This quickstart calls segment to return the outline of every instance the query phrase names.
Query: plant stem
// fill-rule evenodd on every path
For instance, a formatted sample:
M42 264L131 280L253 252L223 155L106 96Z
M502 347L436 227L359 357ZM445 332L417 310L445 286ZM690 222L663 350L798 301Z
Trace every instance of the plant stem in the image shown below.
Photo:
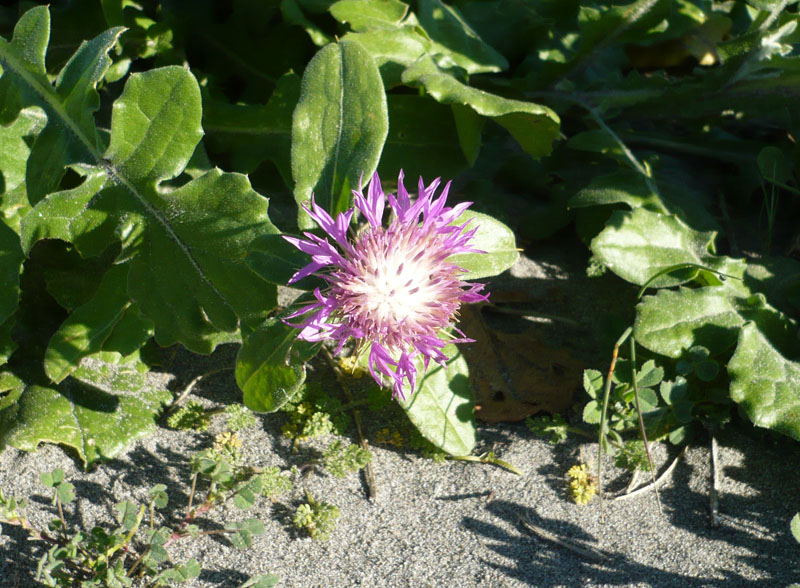
M522 471L512 464L503 460L496 458L491 452L480 456L467 455L463 456L453 456L449 455L445 458L452 460L456 460L495 465L504 468L518 475L523 475Z
M363 431L360 412L356 407L355 409L356 404L351 391L344 372L328 348L323 346L323 350L329 363L335 374L338 382L347 397L348 405L352 407L353 416L362 449L368 451L369 449ZM367 463L363 469L367 487L368 497L374 500L377 496L377 485L371 463Z
M716 437L712 431L711 435L710 450L711 486L709 495L710 499L710 524L712 528L718 528L720 525L719 510L719 494L718 490L719 486L718 447Z
M686 448L685 446L667 468L656 480L629 493L625 493L614 497L614 500L623 500L635 497L649 490L651 485L656 486L662 482L674 469L678 462L685 452Z
M161 416L161 421L166 422L166 418L178 409L187 396L191 393L193 389L199 381L209 376L226 371L231 371L233 368L229 366L214 369L195 377L173 401Z
M613 376L620 347L630 335L632 331L632 327L628 327L617 341L613 349L612 356L604 387L604 395L598 443L598 467L597 471L598 489L601 511L601 519L604 519L604 508L602 482L602 466L604 450L606 440L605 436L606 432L606 417Z
M638 415L638 419L643 442L644 442L645 450L650 468L653 485L654 490L660 513L663 514L663 509L661 503L660 498L656 484L655 472L647 438L640 405L638 383L636 371L636 343L635 339L632 335L630 338L631 352L632 377L633 383L635 404Z

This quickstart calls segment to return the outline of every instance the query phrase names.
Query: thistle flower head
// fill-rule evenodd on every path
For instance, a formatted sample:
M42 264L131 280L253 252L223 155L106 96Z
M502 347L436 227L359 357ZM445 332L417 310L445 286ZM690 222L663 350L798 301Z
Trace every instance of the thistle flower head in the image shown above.
M381 385L391 381L395 397L403 398L404 381L414 391L417 373L414 361L420 355L426 368L430 360L443 364L448 360L442 349L446 344L471 341L465 338L440 338L443 329L452 326L461 304L486 300L488 295L482 294L483 284L469 284L460 278L466 270L446 260L454 254L479 251L469 245L477 228L454 223L471 204L465 202L449 208L445 206L450 183L434 198L440 182L438 178L426 187L420 177L417 199L413 201L404 186L401 170L396 196L383 192L378 174L374 174L366 192L360 187L353 191L355 207L333 218L312 199L311 208L304 208L328 236L324 239L306 231L304 239L285 236L286 240L311 256L311 262L290 278L290 284L312 274L324 279L329 286L314 291L315 301L288 317L301 317L299 338L311 342L333 340L338 343L337 354L352 337L360 347L370 344L369 369L374 379ZM357 209L365 219L366 224L353 235L349 230L350 222ZM390 214L387 227L383 224L387 201Z

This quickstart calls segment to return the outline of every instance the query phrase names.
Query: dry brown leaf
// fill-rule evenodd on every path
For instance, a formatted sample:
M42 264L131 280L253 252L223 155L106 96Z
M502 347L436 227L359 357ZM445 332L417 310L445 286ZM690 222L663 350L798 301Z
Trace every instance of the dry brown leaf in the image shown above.
M521 333L506 333L493 330L488 327L479 306L462 307L459 328L476 342L461 346L462 352L470 367L470 382L475 396L476 416L485 422L518 421L538 412L565 412L571 405L574 392L581 382L583 366L568 350L550 347L538 338L536 329L532 327Z

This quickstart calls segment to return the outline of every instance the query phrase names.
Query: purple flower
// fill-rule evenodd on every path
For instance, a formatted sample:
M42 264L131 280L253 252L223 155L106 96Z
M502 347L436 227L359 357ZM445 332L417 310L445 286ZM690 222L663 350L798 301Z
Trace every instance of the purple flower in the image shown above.
M387 380L392 383L394 396L404 398L403 385L405 381L413 393L418 375L414 360L420 355L426 369L431 359L442 365L448 360L442 349L446 344L472 341L464 337L440 339L443 328L452 327L461 304L487 300L482 284L469 284L460 278L466 270L446 260L454 254L480 251L469 246L477 228L467 229L468 222L460 225L452 224L472 203L461 203L451 208L445 206L450 184L446 185L437 199L433 196L441 181L437 178L427 188L420 177L418 196L413 202L405 188L402 170L399 175L397 196L384 194L377 172L373 177L365 195L361 187L353 191L355 207L333 218L312 200L310 209L303 207L333 241L305 232L305 239L284 236L286 240L311 256L311 262L289 279L289 285L313 273L328 282L328 288L314 290L315 301L288 317L304 316L301 323L292 325L300 329L299 338L312 342L331 340L338 341L337 354L351 337L357 341L357 352L370 344L369 370L380 386ZM356 208L363 216L367 223L353 235L347 231ZM382 224L387 201L391 212L387 227Z

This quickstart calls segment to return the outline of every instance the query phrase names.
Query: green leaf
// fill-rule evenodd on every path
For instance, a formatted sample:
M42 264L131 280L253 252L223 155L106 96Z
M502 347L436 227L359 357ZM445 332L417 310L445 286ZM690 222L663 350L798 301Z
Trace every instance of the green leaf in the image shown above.
M501 54L485 43L466 21L457 9L438 0L419 0L419 20L426 32L435 43L434 51L441 54L440 65L456 64L470 74L502 71L509 67L508 61Z
M25 178L27 162L30 152L27 139L41 131L47 121L45 114L40 108L33 107L22 110L14 121L6 126L0 124L0 143L3 147L0 151L0 172L2 179L0 183L0 209L3 221L18 233L20 219L30 208L26 193Z
M602 415L601 406L597 400L592 400L585 405L582 416L583 420L588 424L600 424Z
M796 541L800 543L800 512L791 519L790 526L792 534Z
M4 323L15 311L18 307L20 292L20 275L22 271L22 265L25 258L20 243L19 237L11 228L0 222L0 323Z
M547 155L552 151L552 143L558 138L560 121L556 113L546 107L534 103L504 98L463 84L450 74L440 70L430 57L424 57L404 71L402 77L403 82L410 85L424 87L425 91L440 103L462 105L470 108L480 115L490 118L508 130L526 152L537 158Z
M474 165L480 152L481 142L481 135L485 119L481 118L472 108L458 104L452 104L451 107L458 134L459 144L470 166Z
M637 373L637 383L640 388L648 388L659 384L663 380L664 370L660 366L656 366L655 361L651 360L648 360Z
M243 392L243 404L251 410L258 412L274 412L294 397L301 388L305 380L305 362L311 353L312 346L297 340L298 330L276 319L272 319L245 338L237 357L235 375L238 386Z
M406 400L401 403L409 418L422 435L434 445L451 455L460 456L469 454L474 449L476 436L473 414L473 404L469 381L469 371L465 360L454 346L447 346L444 351L450 358L444 367L433 363L422 377L416 391ZM417 373L422 373L421 361Z
M644 285L661 271L682 264L695 264L740 277L744 271L744 261L713 255L711 247L716 233L695 231L675 216L650 211L643 208L638 208L632 211L618 211L612 214L604 229L591 243L591 249L597 259L621 278L638 285ZM648 284L653 287L664 287L682 284L694 278L698 270L684 270L679 273L662 275Z
M124 343L124 347L132 352L141 347L152 334L152 323L141 319L129 311L131 304L127 291L128 265L117 265L108 270L95 295L90 301L75 310L66 320L51 338L45 354L45 370L49 378L55 383L59 383L76 369L82 358L102 350L105 342L127 315L131 321L140 321L141 329L133 325L124 335L132 335L133 339Z
M657 409L658 405L658 398L656 392L650 388L639 389L639 397L641 412L644 414Z
M47 7L39 6L28 10L17 23L11 43L0 37L0 55L3 61L3 75L0 79L0 123L6 124L16 119L19 112L24 106L23 102L30 98L30 84L20 83L20 78L50 85L46 78L45 57L50 35L50 15ZM12 53L16 59L11 63L7 56Z
M131 367L101 364L94 359L92 368L81 368L74 374L80 378L92 377L94 386L70 378L56 388L18 382L17 401L9 406L0 405L0 447L7 444L24 451L33 451L43 442L59 443L73 448L87 467L100 459L112 459L131 441L150 434L155 428L155 416L171 395L168 391L151 389L147 385L143 375Z
M243 510L252 507L255 502L255 495L250 488L244 487L239 490L234 496L234 506L239 509Z
M223 151L229 153L232 169L244 173L251 173L266 159L274 162L287 186L292 186L290 153L291 147L292 115L300 94L300 79L295 73L287 73L278 80L275 89L266 105L231 104L204 96L203 127L207 134L206 141L211 151Z
M245 263L246 250L249 243L258 236L278 232L267 216L268 201L252 190L247 177L215 169L158 200L159 209L172 215L170 226L153 223L139 254L132 260L128 283L129 292L145 314L155 322L155 337L163 347L179 341L191 350L208 353L216 346L215 337L219 331L234 331L237 326L237 316L244 322L255 322L271 311L277 303L277 289L256 276Z
M294 274L310 262L310 257L285 240L282 235L268 234L255 239L248 247L246 262L250 269L263 279L273 284L285 286ZM308 277L292 284L292 287L307 290L312 290L316 287L322 285L321 280L313 277Z
M241 522L230 522L225 525L225 529L231 531L237 531L228 536L232 544L239 549L244 549L252 546L252 535L258 535L263 534L265 529L263 523L256 519L248 519L247 521Z
M198 577L202 571L200 564L196 559L192 558L186 564L167 569L158 574L157 579L159 583L170 582L183 583Z
M4 79L0 84L0 98L3 94L2 85L15 82L26 95L21 102L35 98L48 117L47 124L32 145L26 172L27 193L30 201L36 203L57 187L67 165L86 160L87 156L97 149L98 137L93 116L99 105L96 86L112 62L107 54L124 30L121 26L113 28L82 44L60 72L53 87L47 77L44 67L44 55L49 35L49 14L46 7L32 9L21 18L15 30L14 38L10 45L0 38L0 57L4 64ZM68 123L65 129L59 125L64 122Z
M800 440L800 396L797 392L800 387L800 364L783 356L753 323L749 323L741 329L736 350L728 364L728 372L731 378L730 394L732 399L741 405L747 415L755 425L767 428Z
M163 484L157 484L148 491L148 495L152 503L155 508L163 508L167 505L168 501L168 496L166 492L167 487Z
M386 89L402 84L401 76L404 69L412 64L432 49L433 45L432 41L427 37L419 26L408 24L397 28L370 30L357 33L348 33L343 39L348 40L354 40L363 46L373 58L381 73Z
M265 316L275 304L276 292L249 270L244 262L245 246L258 235L277 232L268 219L266 199L253 192L246 177L213 170L171 192L160 184L182 173L202 134L200 92L195 78L183 67L167 67L131 75L112 112L110 147L102 154L91 111L93 87L64 95L44 81L26 74L13 47L0 43L6 76L11 70L28 90L32 101L46 110L49 126L75 136L73 143L82 147L65 162L82 160L74 165L86 178L76 189L50 194L22 222L22 240L26 250L41 238L60 238L72 241L83 255L97 255L115 242L122 243L122 259L130 259L128 292L144 314L154 321L156 338L162 346L180 342L194 351L209 352L222 340L221 332L236 332L239 319L250 322ZM83 56L62 71L62 84L79 84L75 79L95 80L82 74Z
M409 6L398 0L340 0L330 6L329 10L332 16L339 21L349 23L354 31L360 31L378 28L392 29L399 25L408 13Z
M487 215L467 210L453 223L459 225L471 220L467 231L477 226L478 230L469 245L485 253L464 253L451 256L446 260L468 270L460 278L470 280L494 276L499 274L513 266L519 256L513 232L506 225Z
M321 29L304 14L300 4L297 0L281 0L280 4L281 14L285 22L294 25L302 27L306 32L314 44L321 47L333 41L333 39Z
M590 370L584 370L583 375L583 387L587 394L593 399L598 399L600 396L604 386L604 377L600 371L588 369Z
M125 531L129 531L135 528L138 523L138 516L139 508L133 502L127 501L117 503L114 508L117 512L117 520L121 526Z
M449 107L438 103L423 96L390 94L387 98L391 124L379 167L379 172L382 178L396 178L401 168L407 180L415 187L419 176L429 181L437 176L446 179L453 178L467 167L467 162L459 146L457 139L457 128Z
M303 75L299 102L294 112L292 131L292 173L295 183L294 197L298 204L308 204L313 193L318 204L333 215L348 209L352 200L351 189L357 188L362 177L368 179L375 170L388 132L388 116L385 92L378 68L369 53L356 41L343 40L322 48L309 63ZM298 219L299 228L313 228L313 222L301 208Z
M667 381L661 382L659 389L661 395L668 406L675 406L683 401L688 396L688 388L687 381L683 378L679 377L673 382Z
M642 175L630 170L622 170L594 178L590 184L576 193L568 202L569 208L579 208L583 207L623 203L634 209L641 207L657 212L668 212L658 196L650 190Z
M745 298L734 296L725 289L718 287L705 287L695 289L661 290L654 296L646 296L637 307L637 314L634 326L634 336L639 343L651 351L677 359L693 346L704 346L713 357L731 347L737 341L739 328L752 319L765 329L785 331L788 327L784 316L766 303L765 299L759 296Z

